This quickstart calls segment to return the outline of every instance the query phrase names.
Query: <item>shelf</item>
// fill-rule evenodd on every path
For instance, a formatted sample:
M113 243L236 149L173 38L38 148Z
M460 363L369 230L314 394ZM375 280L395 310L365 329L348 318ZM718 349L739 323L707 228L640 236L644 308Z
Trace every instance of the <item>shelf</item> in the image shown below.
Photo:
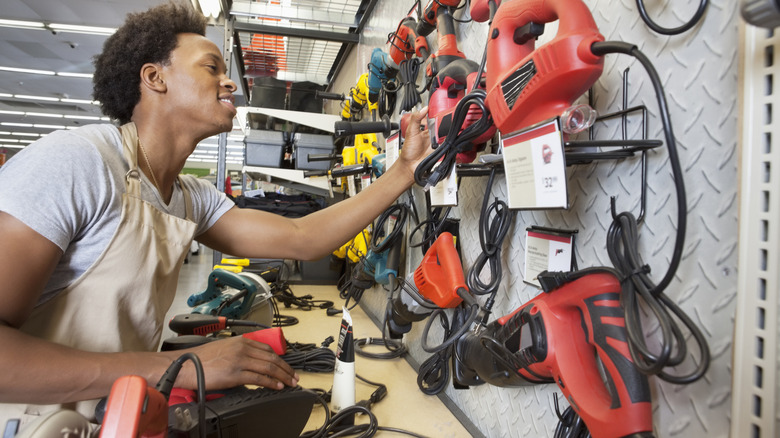
M244 166L242 170L254 180L264 180L278 185L295 189L307 193L325 197L333 197L333 192L328 178L324 176L318 177L304 177L304 171L302 170L253 166Z

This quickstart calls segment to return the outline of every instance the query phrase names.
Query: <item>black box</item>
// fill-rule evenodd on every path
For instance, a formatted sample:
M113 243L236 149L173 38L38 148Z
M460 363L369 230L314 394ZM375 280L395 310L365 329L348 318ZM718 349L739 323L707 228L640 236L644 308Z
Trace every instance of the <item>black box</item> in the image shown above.
M324 135L301 133L296 133L294 137L295 164L295 168L299 170L327 170L332 167L330 161L308 161L308 154L330 154L334 153L333 137L330 135Z
M250 166L257 166L278 168L282 166L284 156L285 144L284 133L280 131L250 130L244 141L245 145L245 165Z

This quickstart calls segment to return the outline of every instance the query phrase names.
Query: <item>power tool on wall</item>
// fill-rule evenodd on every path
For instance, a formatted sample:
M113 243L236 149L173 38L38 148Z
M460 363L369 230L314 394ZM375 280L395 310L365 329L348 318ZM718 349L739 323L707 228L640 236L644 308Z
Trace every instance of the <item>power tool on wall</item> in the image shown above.
M464 335L455 344L453 382L456 388L466 388L487 383L502 387L556 383L576 413L580 415L593 438L613 438L624 437L639 438L652 437L652 402L647 376L641 373L633 363L629 350L623 310L621 306L621 283L611 268L590 268L570 273L541 273L539 277L543 292L508 315Z
M592 44L604 40L597 27L587 6L580 0L516 0L502 3L498 0L477 0L472 3L470 11L475 21L488 21L492 3L498 6L488 32L489 37L486 50L486 94L485 102L499 131L507 134L560 115L591 87L603 72L603 57L595 54L591 49ZM535 39L544 33L544 24L558 20L558 31L554 39L536 48Z
M436 30L438 34L438 46L436 52L430 55L430 62L426 68L426 77L433 78L447 65L455 60L465 58L465 55L458 49L455 23L451 9L459 6L460 0L432 0L426 7L417 24L417 34L424 37Z

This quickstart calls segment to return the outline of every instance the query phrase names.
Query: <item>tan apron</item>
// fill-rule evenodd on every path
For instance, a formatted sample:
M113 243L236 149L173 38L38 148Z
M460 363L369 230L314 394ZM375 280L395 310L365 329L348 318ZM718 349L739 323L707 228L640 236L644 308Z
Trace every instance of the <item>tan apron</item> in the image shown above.
M126 192L123 196L121 218L116 232L106 249L94 264L78 279L54 298L35 309L21 329L25 333L78 349L99 352L142 351L155 351L159 344L165 317L175 295L179 272L196 230L196 223L192 221L192 208L190 194L181 183L186 207L186 220L162 212L141 199L140 176L137 161L138 138L135 123L130 123L120 127L125 157L131 168L126 177ZM96 400L62 405L24 405L0 404L0 427L4 427L7 419L22 418L23 425L48 412L59 409L75 409L88 418L93 419Z

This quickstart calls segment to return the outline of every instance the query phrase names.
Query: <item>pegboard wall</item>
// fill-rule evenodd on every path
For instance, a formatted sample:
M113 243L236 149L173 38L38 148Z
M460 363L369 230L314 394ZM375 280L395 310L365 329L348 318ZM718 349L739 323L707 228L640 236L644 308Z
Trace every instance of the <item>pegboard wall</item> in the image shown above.
M711 351L711 362L705 377L690 385L673 385L651 377L654 429L657 437L727 437L730 429L732 341L737 292L738 218L738 150L737 146L739 14L735 0L711 0L705 16L692 30L672 37L654 33L641 20L634 0L584 0L606 40L633 43L653 62L663 82L682 164L687 195L688 226L681 264L666 294L682 308L704 333ZM641 159L632 158L567 167L569 209L560 210L519 211L503 246L503 278L492 314L505 316L540 292L522 281L526 228L533 225L578 230L575 256L578 267L611 266L606 249L606 234L611 222L610 197L615 195L618 212L626 210L639 214ZM482 435L489 437L552 437L558 421L553 402L557 397L562 409L568 405L554 384L505 389L487 385L456 391L450 384L443 395L455 404ZM669 265L677 223L676 199L667 150L662 147L648 152L647 201L644 221L639 228L639 251L657 283ZM604 72L590 93L595 109L602 114L623 109L624 81L629 106L647 105L649 138L664 139L654 92L643 67L628 55L606 55ZM353 69L345 66L337 82L353 84L366 67L372 48L387 48L387 36L412 7L413 1L380 0L362 36ZM478 220L488 177L467 177L461 181L453 216L460 219L460 240L464 269L470 267L479 253ZM699 1L660 0L648 2L648 12L660 25L677 26L691 18ZM489 30L486 23L457 23L459 47L469 59L480 61ZM383 320L388 292L379 287L365 293L360 304L379 320ZM421 363L430 356L419 347L423 323L417 323L405 337L412 363ZM623 132L619 121L600 125L594 134L597 139L619 139ZM498 176L489 197L507 198L504 179ZM641 138L642 124L630 118L626 127L629 138ZM407 267L415 267L423 257L418 248L407 251ZM651 346L659 324L647 320L644 326ZM698 350L690 343L686 362L699 363ZM555 26L548 26L539 44L555 34ZM454 14L458 19L468 19L468 7ZM432 52L436 47L435 33L428 37ZM415 188L416 199L424 197L421 189ZM432 339L442 338L432 330Z

